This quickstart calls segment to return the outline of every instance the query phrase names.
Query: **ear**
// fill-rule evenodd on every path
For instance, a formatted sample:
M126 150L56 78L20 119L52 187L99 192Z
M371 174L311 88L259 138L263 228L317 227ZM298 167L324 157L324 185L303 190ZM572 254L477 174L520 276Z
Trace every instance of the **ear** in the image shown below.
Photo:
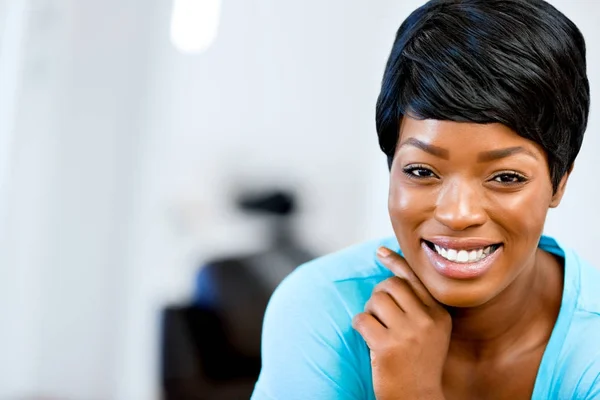
M572 165L562 178L559 184L555 193L553 194L552 199L550 204L550 208L556 208L560 203L564 195L568 179L570 175L573 170L574 165Z

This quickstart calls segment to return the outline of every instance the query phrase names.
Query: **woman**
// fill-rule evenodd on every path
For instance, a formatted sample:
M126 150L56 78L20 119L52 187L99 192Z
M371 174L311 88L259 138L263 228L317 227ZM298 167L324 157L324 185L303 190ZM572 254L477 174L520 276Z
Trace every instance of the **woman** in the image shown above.
M275 399L600 399L600 272L551 238L541 235L548 209L559 205L583 138L588 118L589 98L584 39L575 25L552 6L541 0L432 0L417 10L400 26L385 72L377 107L377 132L390 166L389 212L396 237L355 246L304 265L285 280L270 300L263 331L263 368L252 399Z

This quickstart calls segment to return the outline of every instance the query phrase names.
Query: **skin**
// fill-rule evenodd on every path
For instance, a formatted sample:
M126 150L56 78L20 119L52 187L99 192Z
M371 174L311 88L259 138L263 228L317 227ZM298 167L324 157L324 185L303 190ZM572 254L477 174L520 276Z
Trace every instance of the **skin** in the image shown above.
M394 231L405 258L382 247L378 253L380 259L395 275L377 286L363 313L357 315L352 323L370 347L375 395L380 400L407 398L438 399L464 399L477 398L512 399L531 398L538 368L558 315L562 297L563 261L537 248L549 207L559 206L569 175L563 177L557 190L553 191L546 155L542 148L501 124L480 124L416 119L406 116L402 122L390 178L389 213ZM423 240L439 237L453 239L477 238L501 244L494 262L484 274L468 279L447 277L436 270L422 245Z

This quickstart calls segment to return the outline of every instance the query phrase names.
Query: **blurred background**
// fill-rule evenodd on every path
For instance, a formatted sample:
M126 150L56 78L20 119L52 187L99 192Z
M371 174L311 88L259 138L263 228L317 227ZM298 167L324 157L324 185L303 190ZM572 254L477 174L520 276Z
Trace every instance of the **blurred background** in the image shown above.
M264 0L0 0L0 399L122 400L247 398L260 364L258 357L261 314L274 286L299 263L357 242L392 234L386 213L387 173L385 156L379 152L374 125L374 109L383 68L399 24L424 1L306 0L302 1ZM598 210L600 163L596 154L600 148L598 107L594 100L588 132L563 204L551 212L546 231L600 266L597 246L600 217ZM600 92L599 3L591 0L553 0L554 4L576 22L586 37L592 94Z

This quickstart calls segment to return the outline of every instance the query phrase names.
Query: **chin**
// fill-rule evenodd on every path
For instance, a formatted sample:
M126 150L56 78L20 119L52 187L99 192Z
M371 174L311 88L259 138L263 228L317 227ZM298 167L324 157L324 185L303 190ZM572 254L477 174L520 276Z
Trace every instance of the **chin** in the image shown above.
M440 303L448 307L461 308L477 308L483 306L492 301L506 289L507 283L503 278L496 276L489 276L475 280L451 280L438 276L429 274L423 277L422 282L436 300Z
M494 296L487 291L481 294L481 290L474 290L468 287L462 288L446 288L446 290L442 289L432 288L429 289L433 297L439 302L447 307L458 308L474 308L482 306L491 300Z

